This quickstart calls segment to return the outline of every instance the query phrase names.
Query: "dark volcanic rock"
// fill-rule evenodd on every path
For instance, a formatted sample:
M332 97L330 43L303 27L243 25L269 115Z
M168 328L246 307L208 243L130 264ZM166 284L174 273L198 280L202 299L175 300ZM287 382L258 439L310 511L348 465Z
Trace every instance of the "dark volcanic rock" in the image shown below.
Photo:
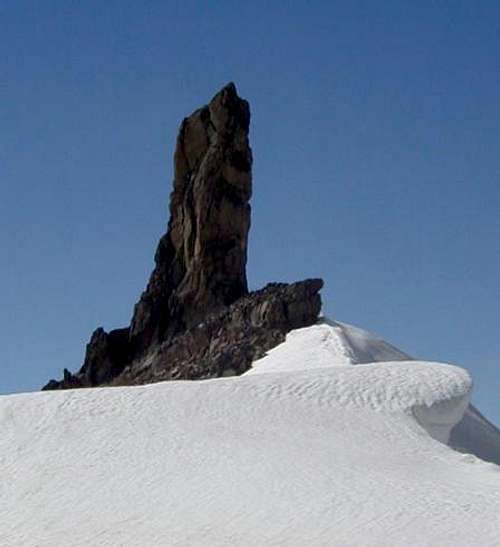
M198 379L241 374L250 368L253 361L261 357L269 350L285 340L286 334L292 329L307 326L316 322L321 308L320 290L323 285L322 279L312 279L290 284L273 283L240 299L230 306L208 315L201 323L170 339L161 344L143 360L136 361L113 380L112 385L123 385L138 384L177 379Z
M252 361L283 340L288 330L315 323L321 306L319 292L322 280L309 280L293 284L271 284L262 290L248 295L246 275L247 241L250 224L251 171L252 157L248 139L250 112L248 103L237 95L235 86L231 83L221 90L208 105L196 111L182 122L177 141L174 159L174 180L167 233L161 238L155 256L155 266L146 289L134 309L130 327L106 332L101 327L94 332L87 346L84 364L75 376L65 369L63 381L51 380L43 389L59 389L114 384L144 383L175 378L198 378L240 373L248 369Z
M118 329L107 333L100 327L94 331L86 348L84 363L80 371L85 385L99 385L108 382L113 378L117 376L129 362L129 328Z
M208 105L196 111L182 122L178 137L174 159L174 186L170 204L170 219L166 235L161 238L155 257L156 265L146 290L135 308L130 330L130 339L133 352L137 356L154 344L195 324L208 312L218 307L228 305L247 293L246 267L247 253L247 239L250 222L251 172L252 156L248 140L250 112L248 103L238 97L235 86L231 83L220 91Z

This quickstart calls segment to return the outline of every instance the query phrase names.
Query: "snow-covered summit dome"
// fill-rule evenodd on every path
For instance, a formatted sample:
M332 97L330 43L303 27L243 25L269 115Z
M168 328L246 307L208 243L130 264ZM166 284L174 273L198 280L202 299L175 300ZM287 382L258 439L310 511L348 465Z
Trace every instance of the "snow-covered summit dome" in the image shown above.
M342 366L387 361L405 361L413 359L409 355L373 334L360 328L344 323L323 318L315 325L291 331L288 335L284 343L269 351L267 355L254 363L252 369L245 374L250 374L318 368L333 366Z
M286 341L268 352L266 356L254 362L252 368L244 375L251 375L276 372L287 372L310 369L401 361L414 361L414 358L377 336L363 329L338 321L322 318L314 325L292 331L288 334ZM500 430L485 418L473 405L469 405L460 421L452 428L448 441L449 445L460 451L470 453L482 459L500 464Z
M0 481L0 545L36 546L125 545L141 547L161 545L220 546L309 545L381 546L434 544L442 546L499 545L500 538L499 467L481 460L500 461L500 432L468 404L471 385L469 373L458 367L416 360L374 335L343 323L323 320L312 326L290 332L285 342L268 353L246 375L199 381L173 381L150 385L32 393L0 397ZM447 445L470 453L462 455Z

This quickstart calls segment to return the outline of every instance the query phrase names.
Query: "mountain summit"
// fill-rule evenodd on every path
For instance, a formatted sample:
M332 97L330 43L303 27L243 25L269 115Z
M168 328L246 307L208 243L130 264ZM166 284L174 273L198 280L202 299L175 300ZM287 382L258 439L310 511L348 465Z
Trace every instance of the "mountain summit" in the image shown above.
M252 188L252 155L248 139L250 112L248 102L238 97L234 84L229 83L205 106L196 111L183 121L180 128L174 158L174 181L170 204L170 219L167 232L160 240L155 258L156 265L146 290L135 308L130 329L130 340L134 354L141 353L153 343L157 343L200 322L208 311L230 304L248 293L246 274L247 240L250 223L250 200Z
M375 335L346 323L320 318L322 279L311 279L290 284L274 283L249 293L245 274L250 211L252 156L248 139L250 110L230 83L206 105L182 121L175 154L175 172L168 227L159 243L153 273L134 310L130 326L109 332L99 328L92 334L81 370L74 375L65 369L63 381L51 380L45 389L100 386L120 387L0 396L0 469L6 479L0 485L0 545L72 545L191 546L340 545L351 546L432 545L447 546L500 545L499 497L500 431L471 405L472 378L466 370L449 364L418 360ZM205 381L159 381L212 378Z
M247 247L251 208L249 202L252 192L252 154L249 142L250 108L247 101L239 97L235 85L231 82L216 94L208 104L194 112L181 123L175 150L173 191L170 200L170 218L167 231L160 239L155 256L155 266L146 289L135 306L130 326L108 332L101 328L94 331L87 347L83 365L76 375L65 369L63 381L51 380L43 389L57 389L115 384L146 383L165 379L213 377L241 373L251 367L251 362L282 341L291 329L306 326L315 322L321 307L319 291L324 283L319 279L290 284L272 284L260 291L249 294L246 275Z

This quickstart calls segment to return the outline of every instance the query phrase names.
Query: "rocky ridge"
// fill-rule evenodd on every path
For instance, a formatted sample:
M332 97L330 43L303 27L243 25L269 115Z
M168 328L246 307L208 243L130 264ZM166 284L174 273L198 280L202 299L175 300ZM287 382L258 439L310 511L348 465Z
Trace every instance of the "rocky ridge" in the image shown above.
M174 180L170 203L170 218L166 233L160 240L155 256L155 266L146 289L135 306L130 326L108 332L100 328L95 330L87 346L83 365L78 373L72 374L65 368L62 381L51 380L43 389L61 389L116 384L135 384L174 379L191 379L240 374L249 368L254 360L282 341L290 330L315 323L321 308L320 290L324 282L318 279L289 284L270 284L260 291L248 293L246 274L248 232L250 225L250 199L252 191L252 154L248 139L250 112L248 103L239 97L234 84L230 83L215 95L209 104L197 110L182 122L177 140L174 158Z

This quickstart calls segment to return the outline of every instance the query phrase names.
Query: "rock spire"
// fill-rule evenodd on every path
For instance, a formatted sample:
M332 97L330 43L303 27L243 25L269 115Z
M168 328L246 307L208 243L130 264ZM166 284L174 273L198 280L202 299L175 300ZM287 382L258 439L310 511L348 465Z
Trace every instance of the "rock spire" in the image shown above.
M310 280L290 285L271 284L263 290L249 295L246 276L247 244L250 222L250 199L252 192L252 154L248 137L251 111L248 102L238 96L235 85L231 82L218 92L209 103L185 118L180 126L174 157L174 178L167 232L161 237L155 256L155 266L145 290L135 306L130 326L108 332L98 327L87 346L84 364L76 375L65 369L62 381L51 380L43 389L55 389L129 383L144 383L164 379L208 377L242 372L250 367L252 360L283 340L289 330L315 322L321 307L320 292L322 280Z
M135 307L130 330L130 339L134 353L138 353L199 321L209 312L219 307L229 305L248 292L246 274L247 240L250 223L250 200L252 188L252 155L248 139L250 112L248 102L238 97L234 83L229 83L207 105L196 111L182 122L177 140L174 161L174 185L170 205L170 219L167 232L160 240L155 258L156 265L146 290Z

